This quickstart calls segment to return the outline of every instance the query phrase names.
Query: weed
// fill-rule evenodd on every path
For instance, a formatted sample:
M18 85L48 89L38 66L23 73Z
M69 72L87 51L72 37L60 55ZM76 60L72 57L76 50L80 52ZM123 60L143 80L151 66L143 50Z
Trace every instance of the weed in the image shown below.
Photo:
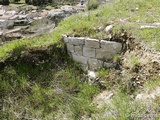
M99 4L97 0L89 0L88 3L87 9L89 10L93 10L98 8Z
M137 57L133 56L131 56L130 60L131 58L131 64L134 66L139 65L139 61Z
M0 73L0 95L3 100L1 102L3 106L3 112L1 112L1 119L20 119L24 118L26 119L30 118L43 119L54 119L54 117L59 116L58 111L65 111L66 116L72 119L80 119L84 115L89 115L95 111L95 107L91 105L92 98L95 94L99 93L100 90L97 84L92 86L86 83L81 82L81 72L73 61L68 61L63 62L57 65L60 67L52 66L52 63L48 63L46 62L36 66L32 66L32 65L24 63L15 65L15 64L6 66ZM58 61L55 59L61 60L60 58L62 54L58 55L53 61Z

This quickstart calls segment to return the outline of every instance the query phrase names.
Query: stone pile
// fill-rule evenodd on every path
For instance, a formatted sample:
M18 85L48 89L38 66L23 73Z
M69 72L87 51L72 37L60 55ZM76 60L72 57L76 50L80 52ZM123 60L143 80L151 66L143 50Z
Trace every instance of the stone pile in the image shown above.
M114 67L113 58L114 60L115 55L120 53L122 48L122 44L117 42L111 41L101 40L88 38L80 37L71 37L63 36L63 39L66 44L68 53L73 60L81 64L84 71L89 70L94 70L94 71L98 70L103 67L109 67L107 68Z

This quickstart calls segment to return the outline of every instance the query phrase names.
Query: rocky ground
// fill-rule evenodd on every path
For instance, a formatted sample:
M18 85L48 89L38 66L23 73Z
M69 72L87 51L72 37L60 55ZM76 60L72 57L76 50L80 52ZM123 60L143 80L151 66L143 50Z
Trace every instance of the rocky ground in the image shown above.
M85 9L85 8L86 7L79 4L75 6L66 5L62 6L61 6L57 9L55 9L52 7L48 9L49 8L44 8L38 9L38 7L36 7L28 5L17 7L18 8L7 6L0 6L0 10L1 15L0 18L1 22L0 29L1 27L0 34L1 38L0 39L0 44L4 44L4 43L15 39L19 39L32 37L43 34L49 32L53 31L53 30L61 20L65 19L64 18L76 13L81 12Z

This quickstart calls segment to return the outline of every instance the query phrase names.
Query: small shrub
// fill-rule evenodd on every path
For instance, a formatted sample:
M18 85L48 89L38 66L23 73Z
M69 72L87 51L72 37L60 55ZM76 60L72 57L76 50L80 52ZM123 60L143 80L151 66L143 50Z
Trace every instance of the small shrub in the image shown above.
M88 3L88 10L93 10L98 8L99 4L97 0L89 0Z

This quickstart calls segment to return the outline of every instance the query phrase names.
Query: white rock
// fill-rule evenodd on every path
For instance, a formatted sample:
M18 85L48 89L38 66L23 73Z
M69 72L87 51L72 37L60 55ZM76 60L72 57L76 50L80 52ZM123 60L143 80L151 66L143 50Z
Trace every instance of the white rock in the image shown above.
M143 98L143 94L138 94L135 98L135 100L141 100Z
M105 32L106 32L110 31L113 27L113 25L109 25L105 28Z
M155 95L153 94L138 94L135 99L136 100L144 100L145 101L155 99Z
M88 77L92 79L95 79L97 76L95 72L94 71L90 71L90 69L87 74Z
M154 94L150 94L149 97L149 98L154 99L156 98Z
M160 26L160 23L153 23L153 25L155 25Z
M138 10L140 8L137 7L134 9Z
M153 26L145 25L140 27L141 29L150 28L157 28L157 26Z
M67 36L68 35L62 35L63 39L64 42L67 43L68 43L69 39Z

